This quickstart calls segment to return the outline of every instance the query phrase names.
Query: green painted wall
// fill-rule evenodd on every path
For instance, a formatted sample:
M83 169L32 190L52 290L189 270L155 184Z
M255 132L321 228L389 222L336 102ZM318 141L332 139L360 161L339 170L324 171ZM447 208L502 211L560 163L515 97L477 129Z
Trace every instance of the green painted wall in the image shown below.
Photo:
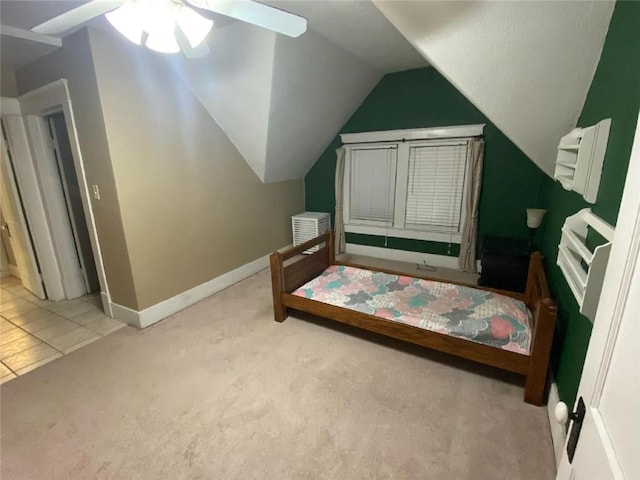
M479 231L480 239L485 234L527 238L525 208L537 206L539 188L544 174L475 107L433 68L429 67L385 75L358 109L339 132L344 133L485 123L485 152L483 182L480 202ZM338 135L305 177L305 208L310 211L335 212L334 178L335 174L335 149L341 145ZM457 256L460 246L433 242L389 238L387 244L389 248ZM384 238L364 235L347 234L347 242L384 247Z
M600 60L578 122L578 126L590 126L605 118L612 118L612 123L597 201L594 205L588 204L580 195L563 190L560 185L547 177L543 180L540 193L541 206L548 210L544 222L543 250L552 291L559 304L559 319L555 342L553 365L560 398L570 406L574 403L591 332L591 322L579 313L577 304L565 280L555 262L561 227L566 217L585 207L591 207L595 214L615 226L619 208L630 155L640 102L640 2L618 2L615 8Z

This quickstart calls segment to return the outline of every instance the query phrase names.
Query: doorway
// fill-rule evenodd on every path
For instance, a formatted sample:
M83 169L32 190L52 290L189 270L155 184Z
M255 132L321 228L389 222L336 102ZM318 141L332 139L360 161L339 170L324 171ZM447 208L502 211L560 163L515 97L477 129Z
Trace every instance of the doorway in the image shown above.
M11 274L20 279L24 287L40 298L45 298L44 289L54 283L52 277L57 274L61 289L48 288L50 294L45 296L53 300L71 299L101 290L84 209L64 112L58 111L44 116L12 117L2 116L2 216L2 241ZM38 257L59 267L48 271L49 275L44 280L41 273L48 270L39 268ZM48 242L51 249L44 248Z
M78 264L81 273L86 293L93 293L99 291L100 287L86 220L83 208L77 173L74 164L64 113L60 111L44 117L48 128L51 157L55 172L59 181L57 186L64 201L64 206L66 213L67 226L70 230Z
M3 121L9 126L9 142L26 161L15 162L16 178L24 195L24 209L31 229L34 249L37 253L48 298L55 301L75 298L90 292L99 292L100 302L106 315L112 316L111 302L94 214L69 93L67 80L61 79L25 94L16 99L2 98Z

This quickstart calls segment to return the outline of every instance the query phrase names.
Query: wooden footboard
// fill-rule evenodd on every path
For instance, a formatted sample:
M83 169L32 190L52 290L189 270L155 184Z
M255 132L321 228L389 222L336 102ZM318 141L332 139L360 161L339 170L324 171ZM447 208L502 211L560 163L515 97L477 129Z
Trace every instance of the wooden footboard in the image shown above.
M270 255L270 262L274 311L275 321L282 322L288 317L287 309L283 302L283 294L292 292L310 280L318 276L327 268L335 262L333 230L329 230L328 232L283 252L275 252ZM318 251L304 256L304 252L318 246ZM295 262L287 264L287 260L297 257Z
M527 285L525 294L487 289L522 300L526 303L533 315L532 338L529 356L518 354L504 350L390 321L344 308L329 305L313 300L291 295L293 291L319 275L331 265L335 264L333 232L329 232L283 252L274 252L270 258L275 321L282 322L288 315L288 308L303 311L368 330L512 372L519 373L526 376L524 398L527 403L541 405L544 401L548 366L557 313L557 308L550 296L540 253L536 252L531 255ZM315 254L301 255L313 247L319 247ZM395 274L407 275L396 271L375 269Z

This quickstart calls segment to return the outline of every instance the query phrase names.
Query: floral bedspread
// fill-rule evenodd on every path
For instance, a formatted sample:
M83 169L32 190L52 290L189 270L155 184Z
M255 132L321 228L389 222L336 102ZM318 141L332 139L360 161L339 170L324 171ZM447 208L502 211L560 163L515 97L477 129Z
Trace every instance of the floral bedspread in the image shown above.
M346 308L440 333L523 354L528 354L531 340L530 314L525 304L518 300L495 293L457 285L390 274L351 267L333 265L318 276L292 293L295 295Z

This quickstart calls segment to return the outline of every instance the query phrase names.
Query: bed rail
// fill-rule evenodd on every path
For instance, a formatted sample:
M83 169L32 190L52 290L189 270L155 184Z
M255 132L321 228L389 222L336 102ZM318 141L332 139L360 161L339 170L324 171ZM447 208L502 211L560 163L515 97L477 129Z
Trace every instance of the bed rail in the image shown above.
M546 380L557 315L557 305L551 297L542 261L544 256L539 252L533 252L531 256L524 300L532 313L532 336L529 359L529 371L525 385L525 402L537 405L543 404L546 386Z

